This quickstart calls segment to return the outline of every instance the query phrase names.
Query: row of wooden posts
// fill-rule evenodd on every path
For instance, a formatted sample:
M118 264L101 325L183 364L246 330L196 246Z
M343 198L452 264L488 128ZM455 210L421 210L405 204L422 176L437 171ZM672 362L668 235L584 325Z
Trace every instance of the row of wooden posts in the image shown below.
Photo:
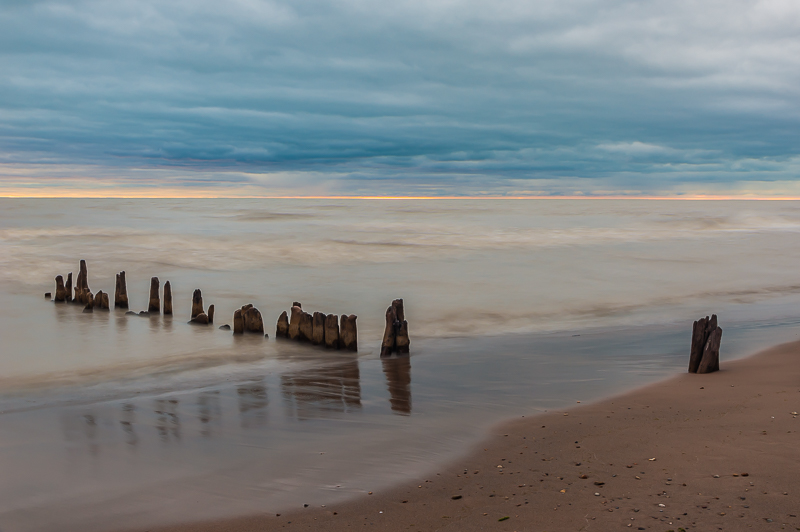
M288 314L285 310L278 318L276 328L276 337L322 345L328 348L358 351L356 315L338 315L318 312L309 313L303 310L301 303L294 302ZM691 342L689 373L709 373L719 370L719 352L723 330L717 325L717 315L711 315L694 322ZM81 260L73 294L72 273L67 274L66 283L60 274L55 278L56 286L54 302L73 302L84 306L84 312L91 312L96 308L106 310L110 309L109 295L101 291L93 295L88 285L88 270L85 260ZM381 357L409 353L410 343L402 299L395 299L387 309L385 317L386 323L381 348ZM248 332L264 334L263 316L251 303L235 311L233 317L233 335ZM141 311L140 315L162 312L166 315L172 315L172 295L170 281L164 283L163 306L159 295L159 278L151 277L148 311ZM214 323L214 304L204 310L201 290L195 289L192 299L191 323L206 325ZM114 308L129 309L125 271L116 274ZM229 330L230 326L226 324L219 328ZM48 291L46 297L52 297Z
M291 316L285 311L277 318L276 337L324 346L328 348L358 351L357 315L338 315L318 312L311 314L303 310L300 302L294 302L290 310ZM60 274L55 279L56 286L54 301L58 303L67 302L84 305L84 312L92 312L96 309L110 310L109 295L101 291L93 295L88 284L88 269L85 260L80 260L80 267L73 292L71 271L65 280ZM381 356L409 353L408 323L404 318L403 299L396 299L386 311L386 327L381 347ZM251 303L235 311L233 317L233 334L256 333L264 334L264 325L261 313ZM160 295L160 283L157 277L152 276L147 311L142 311L137 315L147 315L161 312L165 315L171 315L173 311L171 284L166 280L163 290L163 307ZM214 304L204 309L201 289L193 291L190 323L202 325L214 324ZM129 309L125 271L116 274L114 308ZM231 330L230 324L219 327L224 330ZM130 310L127 314L138 314ZM48 291L45 297L52 297Z

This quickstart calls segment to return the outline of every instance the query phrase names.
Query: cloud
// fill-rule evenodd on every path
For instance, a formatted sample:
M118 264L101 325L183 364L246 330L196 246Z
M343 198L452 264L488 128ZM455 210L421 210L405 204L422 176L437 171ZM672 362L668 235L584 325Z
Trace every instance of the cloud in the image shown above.
M767 181L788 183L797 178L800 66L800 5L787 1L675 1L592 0L402 1L380 4L363 0L260 1L156 0L46 0L3 3L0 15L0 189L27 183L74 187L63 169L80 168L105 182L122 186L206 187L213 176L198 183L193 175L218 176L220 186L251 190L291 190L291 183L276 184L273 175L306 175L314 178L297 181L297 192L310 189L380 191L391 181L399 188L456 192L517 190L519 181L544 182L552 193L575 191L574 187L668 193L679 183L711 184ZM264 178L225 179L230 173ZM21 179L16 169L29 168Z

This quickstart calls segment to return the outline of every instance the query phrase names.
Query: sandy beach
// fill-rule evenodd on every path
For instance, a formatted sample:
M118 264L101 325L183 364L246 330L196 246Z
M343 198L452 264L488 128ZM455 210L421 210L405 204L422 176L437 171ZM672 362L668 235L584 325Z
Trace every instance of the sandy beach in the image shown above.
M577 404L571 410L515 419L499 425L475 451L410 484L366 494L347 503L323 507L306 507L298 500L297 509L288 512L159 528L158 532L237 532L297 529L326 530L378 529L383 530L497 530L520 531L602 530L800 530L800 476L800 452L797 413L800 409L800 341L774 347L747 358L722 364L721 372L703 375L684 374L626 394L591 404Z

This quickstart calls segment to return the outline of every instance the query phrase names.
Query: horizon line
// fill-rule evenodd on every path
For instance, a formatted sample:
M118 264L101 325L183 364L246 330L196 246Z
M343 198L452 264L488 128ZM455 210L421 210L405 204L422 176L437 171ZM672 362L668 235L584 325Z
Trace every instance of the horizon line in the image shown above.
M113 194L109 195L91 194L34 195L26 194L0 194L1 199L315 199L338 200L655 200L716 201L737 200L760 201L800 201L800 196L755 196L733 195L705 195L701 194L674 196L664 196L648 195L644 196L622 195L606 195L602 196L578 195L454 195L445 196L417 195L247 195L188 195L150 194L133 195Z

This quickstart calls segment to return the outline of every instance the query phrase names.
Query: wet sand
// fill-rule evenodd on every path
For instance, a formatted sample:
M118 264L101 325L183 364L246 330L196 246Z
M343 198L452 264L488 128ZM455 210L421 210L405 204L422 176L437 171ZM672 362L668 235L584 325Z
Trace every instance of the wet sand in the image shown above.
M210 522L147 529L153 532L239 532L281 530L498 530L502 531L621 530L800 530L800 418L800 341L777 346L748 358L722 364L721 372L705 375L681 375L626 394L591 404L577 404L571 410L520 418L500 424L475 451L412 483L367 494L342 504L305 508L300 500L295 510Z

